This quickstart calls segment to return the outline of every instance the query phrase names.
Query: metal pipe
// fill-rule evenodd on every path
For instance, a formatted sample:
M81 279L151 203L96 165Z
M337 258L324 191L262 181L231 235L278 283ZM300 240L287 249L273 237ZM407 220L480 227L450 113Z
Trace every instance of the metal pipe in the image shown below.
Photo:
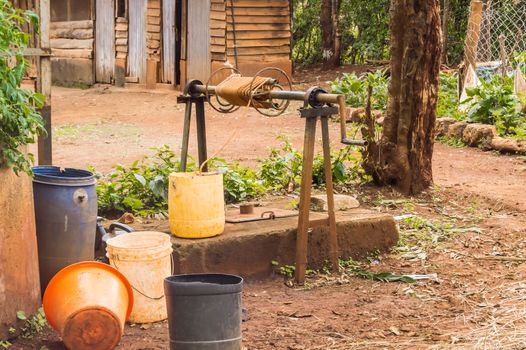
M277 99L287 100L304 101L307 97L306 92L300 91L273 90L272 90L269 94L270 98ZM337 103L339 95L335 94L323 93L319 93L315 96L317 101L323 103ZM206 85L193 85L192 88L193 92L197 92L199 93L206 94ZM216 88L215 86L208 86L208 94L212 95L215 94Z
M347 139L346 131L345 108L345 96L343 95L318 92L314 98L317 102L327 104L338 104L340 110L341 138L341 142L346 145L367 146L368 142L365 140L353 140ZM269 96L273 99L304 101L309 98L308 93L301 91L273 90L269 92ZM207 94L207 86L198 84L191 85L190 94L196 93ZM214 95L216 90L216 86L208 86L208 95Z

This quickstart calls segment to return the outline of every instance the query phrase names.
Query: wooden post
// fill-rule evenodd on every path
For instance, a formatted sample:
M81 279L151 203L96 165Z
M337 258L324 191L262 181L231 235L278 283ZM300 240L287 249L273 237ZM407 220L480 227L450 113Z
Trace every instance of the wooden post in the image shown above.
M303 166L301 182L301 187L298 224L296 240L295 280L300 285L304 284L307 265L308 235L310 223L309 219L309 215L311 199L312 179L314 152L315 139L317 118L316 117L306 118L303 155Z
M474 69L476 68L477 52L481 23L483 4L481 0L472 0L470 7L470 14L468 22L468 26L465 45L465 59L464 59L466 68L471 65Z
M332 175L332 169L330 149L329 129L328 122L328 117L322 117L321 119L324 165L324 171L325 177L328 212L329 236L329 256L333 271L337 272L339 269L339 257L338 240L336 226L336 220L334 204L334 193Z
M42 93L45 97L45 105L42 109L42 114L45 124L45 128L47 132L47 136L40 136L38 142L38 163L41 165L52 165L52 146L51 91L51 85L52 81L51 72L51 57L48 55L42 55L38 57L37 70L37 92ZM40 20L40 38L39 43L42 50L50 52L50 0L39 0L36 5Z

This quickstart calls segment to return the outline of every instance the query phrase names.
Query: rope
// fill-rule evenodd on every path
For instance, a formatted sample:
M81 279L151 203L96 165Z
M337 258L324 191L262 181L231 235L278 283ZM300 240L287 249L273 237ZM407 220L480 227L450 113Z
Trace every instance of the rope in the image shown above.
M290 79L284 71L277 68L265 68L261 70L253 77L243 77L237 69L225 67L213 72L206 86L206 96L212 108L222 113L228 113L236 110L233 106L245 107L242 118L245 119L248 117L249 108L253 107L261 114L268 116L277 116L284 112L289 105L289 101L280 104L273 101L270 97L270 91L277 88L283 89L279 84L278 80L268 77L260 76L261 73L269 70L276 71L284 76L291 87L291 83ZM231 69L236 72L232 74L215 87L215 97L222 108L215 107L211 102L210 96L208 92L208 88L210 80L215 74L224 69ZM237 134L242 124L238 123L230 136L222 146L210 157L206 161L202 163L197 174L202 174L204 166L212 159L222 152ZM276 110L280 113L273 115L264 113L261 109L269 109Z
M259 108L275 108L274 104L267 98L269 92L275 87L276 83L275 79L271 78L258 76L254 77L243 77L238 74L231 75L216 87L216 95L233 105L238 106L245 106ZM263 96L266 98L257 98Z
M253 100L253 92L258 90L262 87L269 84L274 85L274 80L270 78L258 77L242 77L238 74L232 74L216 87L216 94L233 105L244 106L244 109L242 119L246 119L251 106L255 104L262 106L259 108L270 108L265 106L271 103L260 102ZM203 169L208 162L222 152L229 143L234 139L243 123L237 123L237 125L230 136L216 152L204 162L203 162L199 168L198 175L203 174ZM254 86L251 91L250 86Z

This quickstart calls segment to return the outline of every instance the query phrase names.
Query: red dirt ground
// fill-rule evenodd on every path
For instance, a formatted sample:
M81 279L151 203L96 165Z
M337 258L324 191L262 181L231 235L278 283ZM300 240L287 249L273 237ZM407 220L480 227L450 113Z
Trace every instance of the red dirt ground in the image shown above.
M524 158L494 154L466 148L459 149L437 144L434 159L434 173L436 188L416 198L403 199L390 191L366 187L358 190L358 197L365 206L397 215L411 213L436 221L449 221L460 227L476 226L481 230L455 234L453 238L429 248L425 259L408 259L396 252L384 257L375 257L365 265L369 270L403 273L438 273L438 281L412 284L377 282L354 277L342 278L320 274L308 281L310 288L288 287L281 276L264 281L247 281L243 297L250 318L243 323L244 346L248 349L299 349L454 348L523 348L525 343L523 315L526 309L524 298L514 298L516 292L523 289L526 270L526 217L526 162ZM180 146L182 125L182 108L175 103L176 93L164 91L146 92L100 87L87 90L55 88L53 99L55 142L54 155L57 165L83 167L91 164L101 171L108 171L112 164L130 162L152 152L148 149L166 144L176 149ZM209 112L207 128L210 154L220 147L237 125L242 125L236 141L231 143L220 156L253 165L257 158L266 156L268 146L278 145L277 136L286 135L296 146L302 147L303 123L294 112L271 120L251 113L244 121L239 113L224 116ZM167 323L163 322L144 329L139 326L127 326L119 349L166 349L168 345ZM58 337L50 330L32 339L15 341L12 349L63 349ZM508 328L503 311L518 313L520 317ZM479 333L493 336L484 344ZM314 81L316 72L304 80ZM320 73L320 81L328 80L327 76ZM510 347L512 337L519 345Z

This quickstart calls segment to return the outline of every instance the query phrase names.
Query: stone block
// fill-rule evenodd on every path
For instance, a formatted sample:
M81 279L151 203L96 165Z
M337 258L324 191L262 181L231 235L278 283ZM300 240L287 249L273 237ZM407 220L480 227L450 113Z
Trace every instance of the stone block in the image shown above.
M494 137L490 143L490 147L493 149L503 153L526 153L526 142L521 142L513 139L498 137Z
M491 141L496 135L496 130L495 126L491 125L481 124L468 124L464 129L462 135L462 140L468 145L472 147L477 147L488 148Z
M462 139L463 132L467 125L467 123L463 122L457 122L450 125L449 125L448 129L447 136L451 138Z
M453 118L448 117L446 118L437 118L435 128L435 132L436 136L444 136L448 134L448 132L449 126L457 122L457 120Z
M274 270L271 261L277 261L283 265L294 265L297 224L297 217L239 224L227 224L223 235L205 239L184 239L172 237L174 265L175 274L218 272L235 274L248 278L264 278L270 276ZM342 259L357 259L364 258L374 252L386 252L397 244L399 235L396 224L392 216L361 209L355 209L345 212L339 212L337 216L337 230L339 246L339 254ZM308 250L308 267L316 269L324 267L329 259L328 227L315 227L309 235ZM155 229L165 232L169 231L167 223L160 225L157 221ZM312 213L311 219L322 219L326 215Z
M334 197L334 206L336 211L339 211L357 208L361 205L360 204L357 199L349 195L335 194ZM326 193L321 195L315 195L311 197L311 206L312 210L317 211L328 211L327 197Z

